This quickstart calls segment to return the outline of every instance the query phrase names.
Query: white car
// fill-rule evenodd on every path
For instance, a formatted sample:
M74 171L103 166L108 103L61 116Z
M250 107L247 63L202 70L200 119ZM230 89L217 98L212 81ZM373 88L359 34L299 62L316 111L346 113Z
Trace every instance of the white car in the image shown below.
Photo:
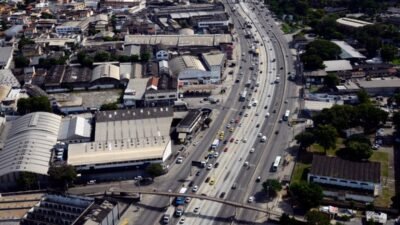
M246 167L250 164L249 163L247 160L244 164L245 168Z
M192 188L192 192L197 192L198 190L198 186L196 185Z
M256 136L261 137L264 135L262 133L257 133L259 134Z
M270 113L268 111L265 116L265 117L269 117L270 115Z
M216 153L215 151L214 156L216 159L219 155L219 153L217 152Z
M255 148L251 148L250 151L250 153L254 153L255 152Z
M207 170L211 170L213 167L213 165L212 164L208 164L207 169Z
M254 196L250 196L248 199L248 203L250 203L254 202L255 199Z
M179 164L183 163L183 157L178 157L176 163Z
M245 138L243 138L242 141L243 143L247 143L247 139Z
M200 207L195 207L193 211L194 213L198 213L200 209Z
M179 222L179 224L184 224L185 223L185 219L186 218L182 217Z

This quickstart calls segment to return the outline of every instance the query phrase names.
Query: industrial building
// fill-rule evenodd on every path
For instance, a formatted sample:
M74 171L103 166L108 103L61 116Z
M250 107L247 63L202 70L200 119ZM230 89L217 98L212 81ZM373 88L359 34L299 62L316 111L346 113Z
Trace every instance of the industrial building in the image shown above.
M51 155L51 151L56 144L61 121L61 117L52 113L42 112L36 112L25 115L10 122L5 122L4 118L2 118L2 122L0 126L1 130L0 155L0 181L2 188L5 188L14 186L21 172L30 172L38 175L39 180L47 176Z
M161 107L159 108L133 109L110 111L105 111L97 112L95 118L95 126L94 141L86 143L80 143L70 144L68 150L68 164L72 165L79 171L95 170L145 165L149 163L161 163L167 159L171 153L170 128L173 116L173 111L172 107Z

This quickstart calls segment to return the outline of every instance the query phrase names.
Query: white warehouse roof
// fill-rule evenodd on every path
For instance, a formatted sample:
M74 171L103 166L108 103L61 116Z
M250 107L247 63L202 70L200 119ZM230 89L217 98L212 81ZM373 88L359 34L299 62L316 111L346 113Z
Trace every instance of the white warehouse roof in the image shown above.
M203 65L200 60L196 57L187 55L182 56L176 57L170 60L169 63L170 70L171 70L173 75L177 76L183 71L187 69L192 69L197 70L206 71L205 67Z
M57 142L58 133L61 120L60 116L51 113L43 112L37 112L28 114L6 124L5 130L2 132L8 132L5 142L3 150L0 151L0 176L15 172L29 172L43 175L47 175L51 154L51 150Z
M323 63L326 67L325 68L326 73L327 72L346 71L352 70L352 65L351 65L349 60L328 60L323 62Z
M103 64L94 68L92 74L92 78L91 80L92 82L102 78L112 78L118 80L120 80L120 68L117 66L110 64Z
M60 130L58 136L58 140L69 140L73 139L90 138L91 134L91 125L89 119L84 118L80 116L76 116L74 117L67 117L63 118L61 123Z
M346 42L344 41L330 41L332 42L341 48L342 52L340 55L340 58L344 59L357 58L363 59L366 58L366 57L356 50Z

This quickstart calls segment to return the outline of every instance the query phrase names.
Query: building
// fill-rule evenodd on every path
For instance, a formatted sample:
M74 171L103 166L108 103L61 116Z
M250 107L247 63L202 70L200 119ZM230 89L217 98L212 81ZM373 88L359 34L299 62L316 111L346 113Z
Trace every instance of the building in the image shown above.
M184 35L186 36L178 35L125 35L125 41L124 39L125 44L151 45L157 45L162 44L168 47L187 47L192 46L215 47L221 47L222 44L232 44L233 40L232 35L228 34L204 34L200 35L196 34L194 35Z
M366 211L365 214L366 221L371 221L378 224L386 224L387 222L387 214L385 213L369 211Z
M341 72L350 71L353 69L351 64L349 60L326 60L328 61L323 61L323 63L325 66L325 71L329 73L330 72Z
M342 59L355 60L365 59L366 57L356 50L354 48L344 41L330 41L332 42L341 48L341 54L338 56Z
M120 221L119 222L124 207L122 206L116 201L112 199L97 199L97 197L87 210L82 214L80 216L72 225L118 225Z
M307 178L308 182L312 182L320 184L324 190L324 195L334 197L340 198L345 201L349 199L369 202L373 201L373 197L378 195L381 191L380 163L376 162L355 162L341 159L337 157L330 157L319 155L314 155L310 172L308 173Z
M336 23L337 23L342 26L351 29L355 29L363 27L369 25L373 25L373 23L368 22L356 19L349 18L343 17L338 19L337 18Z
M357 83L359 87L363 89L370 95L374 96L381 95L386 96L390 96L397 91L400 87L400 79L396 78L374 78L370 80L358 80Z
M100 3L100 7L105 8L110 7L113 9L119 9L134 8L132 7L139 8L145 8L146 1L144 0L101 0Z
M58 140L67 143L74 143L89 142L91 139L91 135L92 127L90 119L80 116L67 116L69 117L64 117L61 122L59 131L58 136Z
M172 121L173 113L172 107L159 107L155 108L133 109L110 111L101 111L96 113L95 122L94 142L69 144L68 153L68 163L81 172L114 168L124 168L134 166L145 166L151 163L163 163L171 154L171 142L169 133Z
M6 47L0 47L0 69L7 69L9 68L12 61L13 57L14 48L12 46L8 46Z
M190 109L187 113L185 117L179 123L176 128L176 132L178 133L178 137L181 143L183 143L188 135L189 135L195 132L200 127L202 119L203 112L199 109Z
M169 61L169 67L171 71L171 75L178 79L178 86L191 85L201 84L216 83L220 81L219 77L211 77L211 72L207 71L201 62L197 57L186 55L176 57Z
M38 175L39 178L47 176L51 155L51 151L57 142L58 133L61 121L61 117L51 113L43 112L36 112L25 115L10 122L4 123L1 124L1 135L2 139L0 155L0 181L3 188L11 187L15 185L18 178L21 172L30 172Z
M62 35L74 34L78 34L82 33L86 31L89 25L89 24L92 20L92 18L86 18L86 19L79 21L70 21L66 22L61 25L56 27L55 30L57 34Z
M107 64L102 64L97 66L93 69L91 81L91 89L102 88L109 88L118 87L120 84L120 70L119 66L114 65L105 63Z
M128 107L133 107L139 105L140 105L144 98L144 94L146 90L148 81L149 81L149 78L137 78L133 79L130 79L126 88L124 92L123 101L124 105Z
M94 199L90 197L85 197L70 195L58 195L48 194L43 196L40 201L25 214L21 221L20 225L40 225L44 224L51 225L70 225L75 224L74 221L79 218L81 214L85 213L88 208L94 203Z
M220 81L222 79L221 76L223 73L225 67L226 57L224 53L220 52L210 52L208 53L203 53L201 56L208 70L211 74L211 79L210 77L212 83L216 83Z
M316 85L323 84L326 76L327 76L327 72L325 70L321 69L322 70L309 71L305 71L303 74L304 77L307 85L316 84Z
M20 86L20 84L10 69L1 69L0 72L0 85L3 85L8 86L14 88L19 88Z

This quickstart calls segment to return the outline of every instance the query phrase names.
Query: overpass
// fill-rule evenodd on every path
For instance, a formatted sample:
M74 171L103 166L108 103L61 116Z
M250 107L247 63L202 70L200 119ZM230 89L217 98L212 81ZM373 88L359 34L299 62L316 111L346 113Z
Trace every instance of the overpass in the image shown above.
M118 191L114 191L106 192L107 194L116 195L121 195L121 193L128 194L139 194L154 195L172 197L180 197L178 196L184 197L197 198L195 199L206 200L216 202L226 205L232 206L237 208L241 208L251 210L257 211L263 213L280 217L281 215L280 213L271 211L272 210L257 207L246 204L225 200L220 198L212 197L204 195L193 194L183 193L166 192L154 190L143 190L127 191L122 190Z

